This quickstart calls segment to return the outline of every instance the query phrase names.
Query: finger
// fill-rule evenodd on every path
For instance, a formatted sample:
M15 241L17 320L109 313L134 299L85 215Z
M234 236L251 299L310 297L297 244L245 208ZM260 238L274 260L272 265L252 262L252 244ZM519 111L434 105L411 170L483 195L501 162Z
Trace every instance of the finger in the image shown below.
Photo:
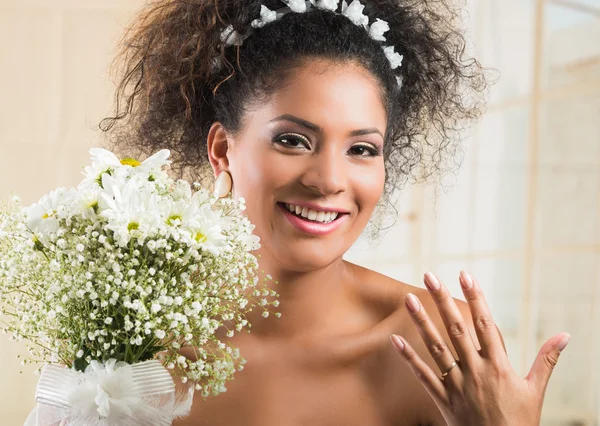
M452 296L442 282L431 272L426 272L424 280L426 285L435 303L443 321L450 339L463 365L474 365L473 363L480 358L478 351L467 328L466 323Z
M441 372L445 372L453 363L455 360L454 356L448 347L444 339L435 325L431 320L425 309L415 295L410 293L405 297L405 302L408 309L427 348ZM456 377L454 373L452 377Z
M481 355L486 358L501 361L507 361L507 356L502 344L499 332L493 319L491 312L478 282L470 275L461 270L459 277L460 284L471 312L473 323L481 348Z
M571 336L567 333L562 333L549 339L541 348L526 379L543 391L545 390L551 375L558 361L559 356L561 352L567 345Z
M425 388L431 397L439 404L447 405L449 401L447 393L442 381L433 371L421 358L410 344L402 337L395 335L390 335L391 339L394 346L408 364L410 369Z

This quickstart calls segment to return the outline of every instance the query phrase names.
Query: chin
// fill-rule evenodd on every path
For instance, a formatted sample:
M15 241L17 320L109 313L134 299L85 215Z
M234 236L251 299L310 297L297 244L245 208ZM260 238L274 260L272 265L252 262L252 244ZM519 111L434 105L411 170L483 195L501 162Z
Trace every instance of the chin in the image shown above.
M326 258L322 257L309 259L305 258L288 257L284 258L281 256L277 259L281 266L290 271L301 273L305 273L319 270L323 269L335 262L340 257L330 257Z
M282 245L271 245L269 251L272 257L278 265L288 270L298 272L308 272L322 269L341 259L346 250L340 246L340 240L330 242L313 238L312 240L298 241Z

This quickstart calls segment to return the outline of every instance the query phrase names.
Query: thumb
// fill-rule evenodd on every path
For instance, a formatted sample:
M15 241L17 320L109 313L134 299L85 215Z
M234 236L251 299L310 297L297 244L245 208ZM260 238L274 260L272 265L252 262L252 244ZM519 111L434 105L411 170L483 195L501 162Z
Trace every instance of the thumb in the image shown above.
M544 343L539 352L526 379L533 384L545 391L547 385L554 368L557 364L560 353L567 345L571 336L567 333L561 333L561 334L554 336Z

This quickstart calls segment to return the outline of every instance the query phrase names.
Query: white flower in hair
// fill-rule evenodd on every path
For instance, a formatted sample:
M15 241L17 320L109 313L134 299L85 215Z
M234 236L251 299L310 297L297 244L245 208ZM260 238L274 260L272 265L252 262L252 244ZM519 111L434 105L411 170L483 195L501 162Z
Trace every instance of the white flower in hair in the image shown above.
M396 52L395 51L393 46L385 46L383 49L385 54L387 58L390 63L391 68L394 69L402 65L403 55L401 55Z
M243 42L242 36L234 29L232 25L228 25L221 33L221 41L229 45L234 45L241 46Z
M254 28L261 28L266 24L274 21L278 19L278 15L276 11L272 11L267 7L261 4L260 18L252 21L251 26Z
M386 41L386 38L382 35L389 30L389 26L387 22L377 18L375 23L371 24L369 31L370 37L375 40L382 41Z
M273 11L261 4L260 18L254 20L250 23L252 28L260 28L269 23L277 20L289 12L304 13L311 9L311 6L324 10L328 10L337 14L339 0L280 0L288 7L277 11ZM383 34L390 30L388 22L377 18L369 27L369 17L363 13L365 6L358 0L353 0L349 5L346 0L342 0L341 14L345 16L349 19L356 25L365 28L372 39L379 41L387 41ZM221 32L221 41L229 45L235 45L240 46L243 42L251 33L251 31L243 36L233 29L231 24L226 29ZM394 46L382 46L383 49L392 69L395 69L402 65L403 56L395 52ZM221 68L223 62L216 58L213 62L213 70L217 70ZM397 78L399 87L402 87L402 80Z
M318 8L325 10L337 11L339 0L310 0L311 4L312 4Z
M349 18L355 25L360 25L367 26L369 22L368 16L364 15L363 12L365 5L361 4L359 0L354 0L349 6L345 0L342 3L342 14Z
M222 67L222 59L219 55L218 57L213 58L211 65L211 72L215 72L220 70Z
M398 84L398 89L401 89L403 85L403 77L401 76L396 76L397 86Z
M304 1L306 0L282 0L291 10L293 12L298 13L302 13L306 12L308 8L307 6L307 2Z

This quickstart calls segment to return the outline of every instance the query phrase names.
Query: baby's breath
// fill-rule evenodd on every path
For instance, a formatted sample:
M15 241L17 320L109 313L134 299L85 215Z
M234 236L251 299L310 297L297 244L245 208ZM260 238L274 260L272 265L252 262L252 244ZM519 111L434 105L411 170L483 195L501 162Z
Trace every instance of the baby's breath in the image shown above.
M30 207L21 207L20 199L13 197L11 206L0 207L0 330L11 335L11 340L26 340L29 356L23 362L60 362L81 371L93 360L105 362L111 358L130 363L156 359L194 385L205 397L225 391L225 384L245 363L238 349L219 339L216 330L223 329L227 337L250 327L245 315L254 308L262 309L265 317L269 315L268 306L278 307L277 294L266 286L271 277L259 271L256 257L251 253L259 247L259 239L252 234L254 227L243 214L244 200L216 199L198 184L171 180L161 168L167 164L168 151L158 153L141 163L131 159L122 162L107 150L92 149L93 165L85 169L86 177L76 189L58 188Z

